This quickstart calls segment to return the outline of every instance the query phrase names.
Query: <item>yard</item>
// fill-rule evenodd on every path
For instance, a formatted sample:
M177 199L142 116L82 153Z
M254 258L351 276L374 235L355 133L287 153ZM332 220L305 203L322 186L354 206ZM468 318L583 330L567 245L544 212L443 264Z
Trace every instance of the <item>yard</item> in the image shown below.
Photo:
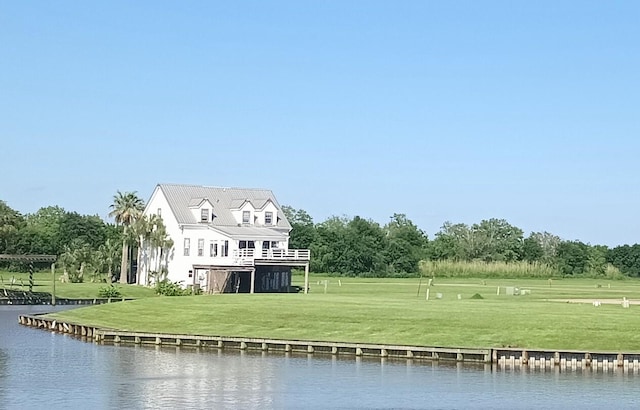
M556 279L552 281L533 279L437 279L429 288L426 279L383 279L334 278L312 276L309 294L235 294L145 298L133 301L77 309L56 313L54 317L88 325L135 331L183 334L238 336L250 337L458 347L520 347L532 349L561 349L619 351L631 352L640 351L640 306L622 307L622 298L640 302L640 280L602 281L591 279ZM520 290L520 296L506 294L507 288L515 293ZM592 301L602 301L602 306L594 307ZM569 300L579 300L585 303L570 303Z

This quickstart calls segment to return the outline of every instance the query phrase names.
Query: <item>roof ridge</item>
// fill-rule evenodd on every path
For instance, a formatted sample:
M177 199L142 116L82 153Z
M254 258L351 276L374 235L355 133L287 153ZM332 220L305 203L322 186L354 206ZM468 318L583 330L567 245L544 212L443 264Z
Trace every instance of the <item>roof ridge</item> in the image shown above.
M158 183L159 186L173 186L180 187L178 186L189 187L207 188L222 189L247 190L258 191L267 191L272 192L272 190L267 188L252 188L240 187L222 186L204 185L192 184L170 183Z

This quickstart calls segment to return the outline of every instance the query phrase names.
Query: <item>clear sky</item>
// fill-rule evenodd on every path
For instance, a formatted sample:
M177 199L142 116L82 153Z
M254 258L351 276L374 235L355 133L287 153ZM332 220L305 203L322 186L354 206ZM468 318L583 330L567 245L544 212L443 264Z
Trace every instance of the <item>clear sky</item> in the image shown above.
M0 1L0 199L24 214L51 205L106 218L115 191L137 191L146 201L157 183L180 183L272 189L280 203L307 210L318 223L333 215L362 216L385 224L393 213L404 213L432 238L444 221L471 223L490 218L503 218L526 231L548 231L568 239L612 246L640 242L640 192L637 180L640 169L640 1L332 1L175 2L171 1L46 2Z

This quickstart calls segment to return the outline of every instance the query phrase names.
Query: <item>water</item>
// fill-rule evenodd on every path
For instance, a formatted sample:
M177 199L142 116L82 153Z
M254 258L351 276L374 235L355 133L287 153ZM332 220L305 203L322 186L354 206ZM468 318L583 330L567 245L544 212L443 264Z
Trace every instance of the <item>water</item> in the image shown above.
M640 374L540 371L492 371L490 366L468 366L374 359L334 358L327 356L286 356L282 353L262 353L203 351L173 348L99 346L62 335L17 325L17 315L50 310L47 306L0 307L0 409L69 409L82 408L103 409L186 408L249 409L516 409L542 408L621 409L640 407Z

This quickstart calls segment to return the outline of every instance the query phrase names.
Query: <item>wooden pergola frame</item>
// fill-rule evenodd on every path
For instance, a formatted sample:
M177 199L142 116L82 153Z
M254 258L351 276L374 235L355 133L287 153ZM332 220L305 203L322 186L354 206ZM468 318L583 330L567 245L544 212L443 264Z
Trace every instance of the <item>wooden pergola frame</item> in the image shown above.
M0 261L23 261L29 263L29 292L32 292L33 288L33 263L40 262L51 262L51 267L53 284L52 295L52 305L55 305L55 263L58 257L57 255L35 254L17 255L19 254L0 254Z
M0 254L0 261L14 261L37 262L50 262L54 264L57 259L57 255L35 254L20 255L14 254Z

